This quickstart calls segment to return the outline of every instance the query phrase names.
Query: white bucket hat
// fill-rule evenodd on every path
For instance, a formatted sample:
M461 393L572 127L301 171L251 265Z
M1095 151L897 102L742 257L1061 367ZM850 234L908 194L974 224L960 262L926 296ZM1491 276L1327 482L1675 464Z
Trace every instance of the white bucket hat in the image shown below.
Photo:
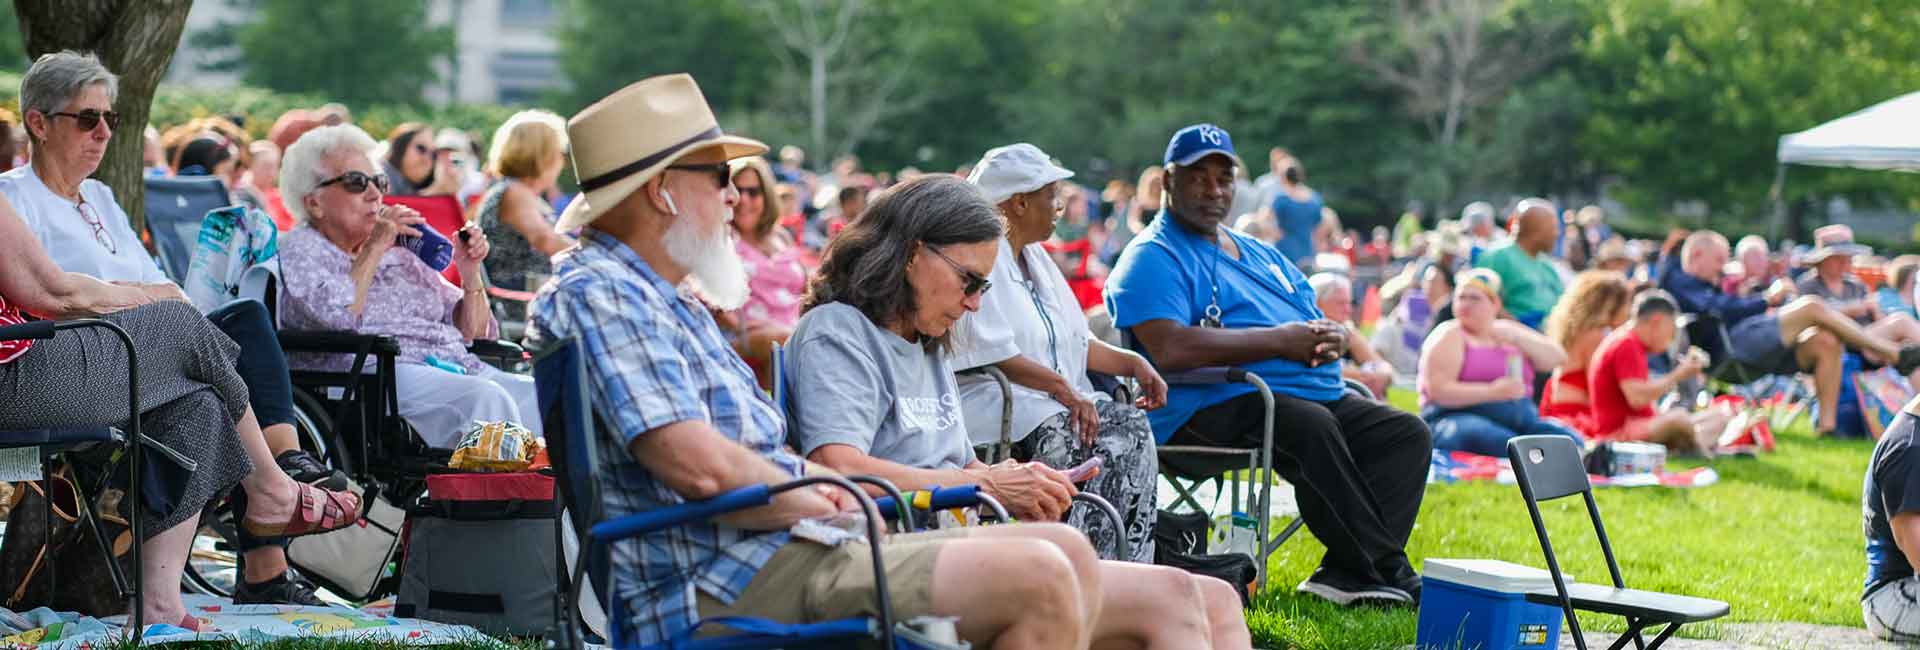
M571 231L592 223L608 208L619 203L662 170L688 154L715 147L721 148L726 160L765 153L769 148L757 140L723 134L699 87L691 76L683 73L649 78L630 85L587 107L567 121L572 163L583 193L569 204L555 227L560 231Z
M967 181L980 189L989 203L998 204L1017 194L1035 191L1051 183L1073 177L1073 172L1057 165L1040 149L1030 143L1018 143L990 149L973 167Z

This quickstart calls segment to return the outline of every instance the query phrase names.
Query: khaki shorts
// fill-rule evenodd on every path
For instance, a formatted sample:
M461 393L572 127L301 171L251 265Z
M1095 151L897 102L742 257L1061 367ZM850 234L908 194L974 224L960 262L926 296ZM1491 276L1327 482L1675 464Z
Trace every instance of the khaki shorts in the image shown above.
M727 605L697 589L697 611L702 619L724 616L749 616L784 623L809 623L864 616L877 616L873 564L867 543L846 543L834 548L797 538L774 553L733 604ZM945 542L969 536L970 528L951 529L886 536L881 549L894 617L898 621L932 613L932 583L937 556ZM703 627L701 636L727 632L718 625Z

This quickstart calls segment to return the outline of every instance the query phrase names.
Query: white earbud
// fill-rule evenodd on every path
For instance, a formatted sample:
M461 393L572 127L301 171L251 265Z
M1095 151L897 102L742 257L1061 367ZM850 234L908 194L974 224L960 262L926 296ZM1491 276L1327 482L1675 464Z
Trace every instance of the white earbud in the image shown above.
M660 193L662 198L666 202L672 216L677 216L678 212L671 195L663 188Z

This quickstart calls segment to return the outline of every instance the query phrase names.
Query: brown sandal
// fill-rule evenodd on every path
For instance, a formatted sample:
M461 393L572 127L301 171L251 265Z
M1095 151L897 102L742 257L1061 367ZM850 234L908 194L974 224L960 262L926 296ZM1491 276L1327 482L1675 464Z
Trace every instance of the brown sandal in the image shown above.
M296 483L298 499L297 507L289 519L278 523L265 523L243 516L242 525L250 536L263 540L284 539L333 531L353 524L360 519L360 496L350 492L327 490L310 485Z

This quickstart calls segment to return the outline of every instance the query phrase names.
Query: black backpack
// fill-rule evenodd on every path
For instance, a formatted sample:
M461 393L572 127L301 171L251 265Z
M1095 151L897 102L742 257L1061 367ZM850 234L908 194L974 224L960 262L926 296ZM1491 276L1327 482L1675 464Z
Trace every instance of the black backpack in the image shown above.
M1191 573L1219 578L1232 585L1241 598L1243 607L1250 606L1250 589L1257 576L1257 568L1253 558L1243 553L1211 554L1206 553L1210 522L1205 513L1191 513L1177 514L1162 510L1158 514L1154 535L1155 547L1154 564L1182 569Z

